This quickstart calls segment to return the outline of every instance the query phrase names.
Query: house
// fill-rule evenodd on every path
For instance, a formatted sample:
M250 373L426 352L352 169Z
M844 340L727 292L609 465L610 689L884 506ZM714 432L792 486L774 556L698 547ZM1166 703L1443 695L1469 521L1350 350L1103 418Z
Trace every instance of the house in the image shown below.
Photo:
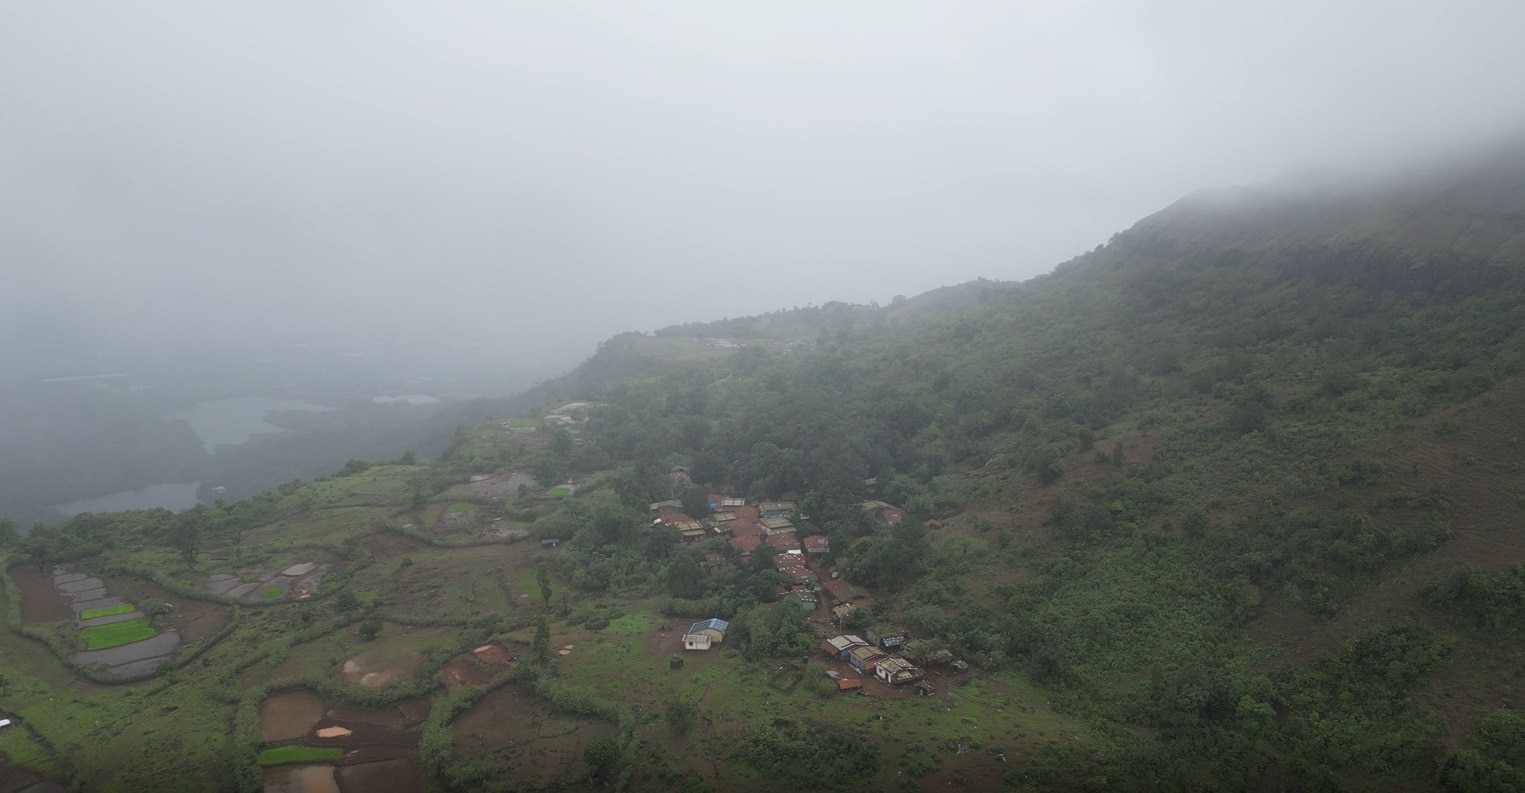
M835 600L840 603L847 603L872 599L871 593L864 589L852 584L845 579L837 578L824 583L823 588L832 595Z
M728 543L746 556L756 551L762 539L761 535L741 535L729 538Z
M787 567L804 566L804 561L803 556L797 551L791 551L785 550L774 554L775 567L781 570Z
M722 643L729 626L729 622L718 618L712 618L707 620L693 623L683 637L685 650L709 650L712 644Z
M798 602L803 610L808 611L813 611L819 606L819 595L814 591L806 587L791 589L785 599L792 600Z
M879 649L866 645L856 646L848 650L844 658L854 669L866 674L871 673L876 665L887 656Z
M720 506L727 509L745 506L745 499L739 498L722 498L720 502Z
M799 544L792 534L773 534L766 537L768 545L775 550L799 553Z
M902 658L886 657L878 661L874 667L874 675L883 682L893 686L918 681L925 677L924 673L918 668Z
M815 573L802 566L794 565L796 566L783 567L779 568L779 572L793 581L797 583L813 585L818 585L819 581Z
M840 624L850 617L858 608L852 604L844 603L831 608L833 622Z
M783 518L765 517L759 522L766 534L783 533L792 533L795 529L791 521Z
M861 678L856 678L844 677L836 680L836 682L839 693L843 693L851 691L857 691L862 689L862 682Z
M820 648L825 655L841 661L852 648L868 645L862 638L851 635L840 635L823 641Z
M903 648L909 639L903 629L882 627L870 628L863 634L869 643L879 647L887 652L894 652Z
M794 514L797 510L797 503L790 501L774 501L772 502L763 502L760 506L760 511L763 518L788 518Z
M823 555L829 553L829 539L823 535L812 535L804 538L803 543L804 549L806 553L814 555Z

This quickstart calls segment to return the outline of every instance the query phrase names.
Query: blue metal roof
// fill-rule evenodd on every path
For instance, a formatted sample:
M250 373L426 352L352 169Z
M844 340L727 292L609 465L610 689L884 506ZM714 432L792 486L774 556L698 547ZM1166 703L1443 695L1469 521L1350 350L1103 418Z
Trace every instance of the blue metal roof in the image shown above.
M713 618L702 621L692 624L688 632L691 634L704 629L716 629L723 633L727 631L729 625L728 621L717 618Z

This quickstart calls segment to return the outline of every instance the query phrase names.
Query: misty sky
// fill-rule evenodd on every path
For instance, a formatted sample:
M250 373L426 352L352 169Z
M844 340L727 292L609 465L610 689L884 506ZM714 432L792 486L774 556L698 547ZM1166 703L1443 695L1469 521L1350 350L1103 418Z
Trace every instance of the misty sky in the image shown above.
M868 302L977 278L1020 279L1048 270L1199 186L1266 180L1292 169L1475 144L1525 117L1525 4L1502 2L988 2L260 2L12 2L0 7L0 248L4 279L0 326L13 342L40 334L149 341L161 335L211 340L252 332L301 336L414 333L562 346L578 358L611 333L838 300Z

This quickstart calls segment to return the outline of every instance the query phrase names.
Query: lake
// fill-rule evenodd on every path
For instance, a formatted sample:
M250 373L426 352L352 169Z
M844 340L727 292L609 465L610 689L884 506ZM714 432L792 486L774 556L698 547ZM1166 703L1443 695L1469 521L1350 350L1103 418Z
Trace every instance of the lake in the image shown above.
M256 434L277 433L289 431L265 420L272 413L291 411L330 411L334 408L301 401L260 397L238 397L200 403L192 409L168 416L171 420L183 419L189 422L209 453L215 453L217 446L242 444Z
M176 511L187 509L196 505L199 482L157 484L137 490L119 492L87 499L82 499L58 505L54 508L69 517L86 512L97 513L141 509L164 508Z

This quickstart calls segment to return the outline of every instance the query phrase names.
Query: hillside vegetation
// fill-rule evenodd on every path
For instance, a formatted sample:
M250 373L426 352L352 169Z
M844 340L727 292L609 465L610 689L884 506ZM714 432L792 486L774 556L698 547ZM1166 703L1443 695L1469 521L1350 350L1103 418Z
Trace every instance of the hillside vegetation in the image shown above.
M878 307L837 304L615 337L583 366L520 397L513 413L458 431L450 451L434 464L354 462L335 476L209 509L89 516L7 540L11 566L0 703L26 726L0 736L13 761L92 789L257 789L285 764L331 760L316 734L263 732L275 697L315 697L365 756L332 772L343 790L358 789L358 769L396 762L395 784L446 790L557 788L594 777L628 790L973 789L1048 790L1508 790L1525 786L1525 551L1521 449L1525 434L1525 158L1511 152L1351 189L1307 182L1194 195L1096 249L1026 284L976 283ZM149 680L126 682L67 665L85 629L39 599L37 577L58 565L102 576L108 587L172 606L143 620L187 642ZM928 697L865 678L863 694L838 694L834 679L856 674L817 649L835 633L894 630L918 639ZM740 499L737 513L785 501L800 535L824 537L830 549L793 568L774 557L790 540L744 534L716 498ZM708 617L730 621L724 641L708 652L682 650L685 627ZM321 572L310 592L276 573L304 563ZM820 608L800 608L805 572L820 582ZM250 595L213 591L208 582L238 580ZM857 603L832 626L829 605Z

